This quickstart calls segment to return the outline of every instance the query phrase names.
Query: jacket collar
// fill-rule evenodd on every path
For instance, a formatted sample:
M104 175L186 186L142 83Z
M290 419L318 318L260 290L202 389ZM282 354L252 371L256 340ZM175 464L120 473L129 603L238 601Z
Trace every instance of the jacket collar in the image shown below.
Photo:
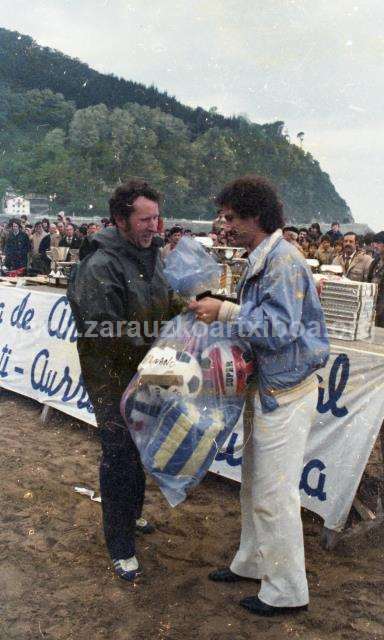
M248 268L246 273L245 280L249 279L260 273L264 267L268 255L275 246L282 238L282 229L278 229L262 241L251 253L248 258Z
M143 250L123 238L116 227L109 227L93 234L90 240L90 249L92 253L99 249L103 249L106 252L112 254L123 254L135 259L139 259ZM151 246L149 247L152 251L157 253L162 243L160 238L154 236Z
M359 252L358 252L355 250L352 255L348 258L345 253L344 255L343 253L343 258L344 262L345 264L348 260L350 265L358 256Z

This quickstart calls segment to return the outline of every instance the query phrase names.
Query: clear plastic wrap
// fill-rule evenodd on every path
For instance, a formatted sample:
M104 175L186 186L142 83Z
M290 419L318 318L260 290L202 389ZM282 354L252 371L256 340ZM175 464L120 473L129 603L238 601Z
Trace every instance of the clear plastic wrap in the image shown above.
M183 237L178 243L173 251L171 251L165 260L165 264L164 273L173 290L185 297L189 297L194 296L201 292L220 289L220 279L223 270L221 265L217 263L197 241L188 237Z
M229 339L226 325L218 322L208 325L196 320L195 313L189 312L178 316L168 323L138 368L137 375L132 379L121 400L121 413L139 450L144 467L156 481L170 504L175 506L184 500L189 490L200 482L238 421L243 408L245 387L253 369L252 358L245 343ZM204 291L217 288L222 268L197 242L184 237L167 258L165 273L173 289L183 296L192 296Z
M177 317L166 326L161 336L139 366L137 374L126 389L121 402L121 413L139 450L144 467L156 481L170 504L175 506L184 500L188 492L202 480L216 456L238 421L243 407L245 387L253 369L251 355L242 341L233 341L223 336L223 325L217 322L209 326L197 321L191 312Z

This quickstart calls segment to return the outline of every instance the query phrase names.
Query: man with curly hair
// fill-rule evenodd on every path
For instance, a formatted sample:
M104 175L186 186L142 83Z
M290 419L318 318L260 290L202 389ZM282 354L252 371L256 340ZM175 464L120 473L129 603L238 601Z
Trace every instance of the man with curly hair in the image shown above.
M318 397L318 382L315 371L326 364L329 354L329 345L323 314L312 276L303 256L282 237L283 210L274 188L267 180L258 176L246 176L226 185L216 200L225 216L227 229L235 246L244 246L248 251L248 266L239 288L238 303L207 298L191 303L190 308L194 310L198 318L208 323L217 320L229 323L229 334L247 341L253 352L255 376L248 388L244 418L244 439L241 494L242 528L240 545L231 566L216 570L208 576L215 582L235 582L246 579L261 580L259 595L244 598L240 604L253 613L264 616L307 610L308 590L305 569L299 486L306 443Z

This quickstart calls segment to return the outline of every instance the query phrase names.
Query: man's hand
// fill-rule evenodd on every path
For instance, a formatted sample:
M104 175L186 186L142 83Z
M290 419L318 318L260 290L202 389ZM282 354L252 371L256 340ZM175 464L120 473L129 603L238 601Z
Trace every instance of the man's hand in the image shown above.
M197 319L206 323L209 324L218 319L219 310L223 302L214 298L207 297L198 301L194 301L189 304L188 308L195 312Z

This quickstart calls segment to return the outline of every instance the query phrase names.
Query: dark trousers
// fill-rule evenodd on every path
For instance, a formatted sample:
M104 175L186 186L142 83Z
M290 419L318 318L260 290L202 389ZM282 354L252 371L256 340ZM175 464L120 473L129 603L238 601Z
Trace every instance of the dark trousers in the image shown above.
M100 431L102 447L102 456L100 464L100 488L102 503L104 533L107 546L111 559L125 559L135 555L135 533L136 519L140 517L142 512L145 490L145 475L137 449L121 418L112 424L100 425Z
M135 372L134 363L131 370L122 371L115 362L114 350L122 352L117 341L97 340L78 338L77 345L84 383L94 408L102 445L102 456L100 466L100 489L102 504L104 533L108 550L112 559L126 559L135 554L135 533L136 519L141 516L145 490L145 475L138 451L120 414L120 399L125 387ZM127 355L123 361L131 362Z

